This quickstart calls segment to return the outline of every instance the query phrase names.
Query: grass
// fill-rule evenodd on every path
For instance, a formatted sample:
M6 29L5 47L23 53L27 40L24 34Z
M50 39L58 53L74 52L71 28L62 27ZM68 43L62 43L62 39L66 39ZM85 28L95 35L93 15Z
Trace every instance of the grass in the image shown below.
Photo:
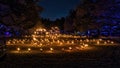
M120 68L120 46L95 46L96 49L92 50L84 51L75 52L69 53L70 52L60 53L37 53L33 54L29 53L23 54L19 54L9 53L9 47L8 50L8 54L5 60L6 61L1 61L0 64L0 68L34 68L32 67L37 68Z

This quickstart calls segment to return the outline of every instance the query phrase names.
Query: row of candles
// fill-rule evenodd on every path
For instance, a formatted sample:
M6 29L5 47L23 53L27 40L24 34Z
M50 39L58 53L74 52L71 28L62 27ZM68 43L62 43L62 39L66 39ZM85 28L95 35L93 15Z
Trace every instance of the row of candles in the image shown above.
M9 45L14 45L19 44L20 45L27 44L33 46L40 46L53 45L59 46L70 45L79 45L87 43L88 44L95 44L99 45L100 44L101 45L102 44L106 45L104 44L108 45L106 44L114 44L114 42L109 40L95 39L84 39L86 40L78 39L46 39L48 38L39 39L33 38L32 40L28 39L18 39L8 40L6 44Z
M51 51L65 51L70 50L70 51L78 49L76 50L88 49L86 48L90 46L88 44L84 44L84 45L74 47L70 46L67 48L62 47L61 49L56 49L52 47L48 48L50 49L46 49L43 47L44 48L39 48L40 52ZM21 48L19 47L16 49L19 53L21 51L25 51L31 52L32 50L32 48L26 48L26 50L23 49L23 50L22 49L22 46ZM34 48L33 50L35 50Z

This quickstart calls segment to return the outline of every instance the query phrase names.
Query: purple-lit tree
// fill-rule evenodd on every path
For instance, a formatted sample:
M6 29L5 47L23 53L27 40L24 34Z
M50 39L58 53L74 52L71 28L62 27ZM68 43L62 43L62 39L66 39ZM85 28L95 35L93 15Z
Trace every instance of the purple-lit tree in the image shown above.
M37 24L40 20L39 16L39 12L43 11L42 10L42 8L36 4L37 0L0 0L0 22L6 25L7 26L8 26L14 29L23 29L21 30L28 29L34 27L35 24L36 26L36 22Z
M89 29L96 29L101 30L102 27L107 25L108 26L113 27L111 26L119 25L120 23L119 24L120 12L120 5L119 7L120 1L118 0L82 0L82 1L77 7L74 11L75 11L74 14L72 13L71 12L69 16L68 14L67 20L66 18L67 23L65 21L65 24L69 23L73 24L71 26L71 28L72 28L76 30L81 32L86 31ZM72 26L73 25L73 28Z

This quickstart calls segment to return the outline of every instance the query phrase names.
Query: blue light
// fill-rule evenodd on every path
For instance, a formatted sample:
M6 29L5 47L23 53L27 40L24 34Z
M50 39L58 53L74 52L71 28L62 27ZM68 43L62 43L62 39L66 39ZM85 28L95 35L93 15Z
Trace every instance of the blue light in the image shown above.
M12 36L13 35L9 32L5 32L5 36L8 37Z
M0 23L0 28L3 28L5 26L1 24Z

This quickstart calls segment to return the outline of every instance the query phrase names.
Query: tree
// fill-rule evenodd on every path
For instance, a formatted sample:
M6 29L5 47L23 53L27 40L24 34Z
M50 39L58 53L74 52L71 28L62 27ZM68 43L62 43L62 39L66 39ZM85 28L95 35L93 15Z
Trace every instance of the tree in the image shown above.
M59 27L60 30L63 30L64 29L64 25L65 19L64 17L59 18L61 19L57 19L54 21L54 25Z
M51 21L48 17L48 19L44 18L46 19L42 18L41 17L42 23L45 27L45 28L50 29L52 27L57 27L55 26L59 27L60 30L63 30L64 28L64 26L65 18L63 17L59 18L58 17L55 21Z
M68 32L72 32L74 29L74 22L73 24L75 16L76 12L77 11L71 10L70 10L69 14L66 18L64 24L64 30Z
M115 25L119 24L120 12L120 5L119 7L120 1L118 0L82 0L82 1L76 8L73 13L71 13L67 16L65 24L68 25L68 24L72 24L74 26L71 26L74 30L81 31L81 32L86 31L89 29L99 29L103 26L105 25L109 25L111 26ZM66 28L68 27L66 26L65 26ZM115 23L116 21L116 24ZM71 31L71 28L70 29Z
M3 11L2 9L0 15L2 18L2 22L7 25L9 26L13 26L18 27L24 29L28 29L33 27L36 23L40 21L39 15L39 11L40 13L42 11L42 7L38 6L37 6L36 2L38 1L36 0L0 0L0 4L3 9ZM9 19L8 21L6 20Z

